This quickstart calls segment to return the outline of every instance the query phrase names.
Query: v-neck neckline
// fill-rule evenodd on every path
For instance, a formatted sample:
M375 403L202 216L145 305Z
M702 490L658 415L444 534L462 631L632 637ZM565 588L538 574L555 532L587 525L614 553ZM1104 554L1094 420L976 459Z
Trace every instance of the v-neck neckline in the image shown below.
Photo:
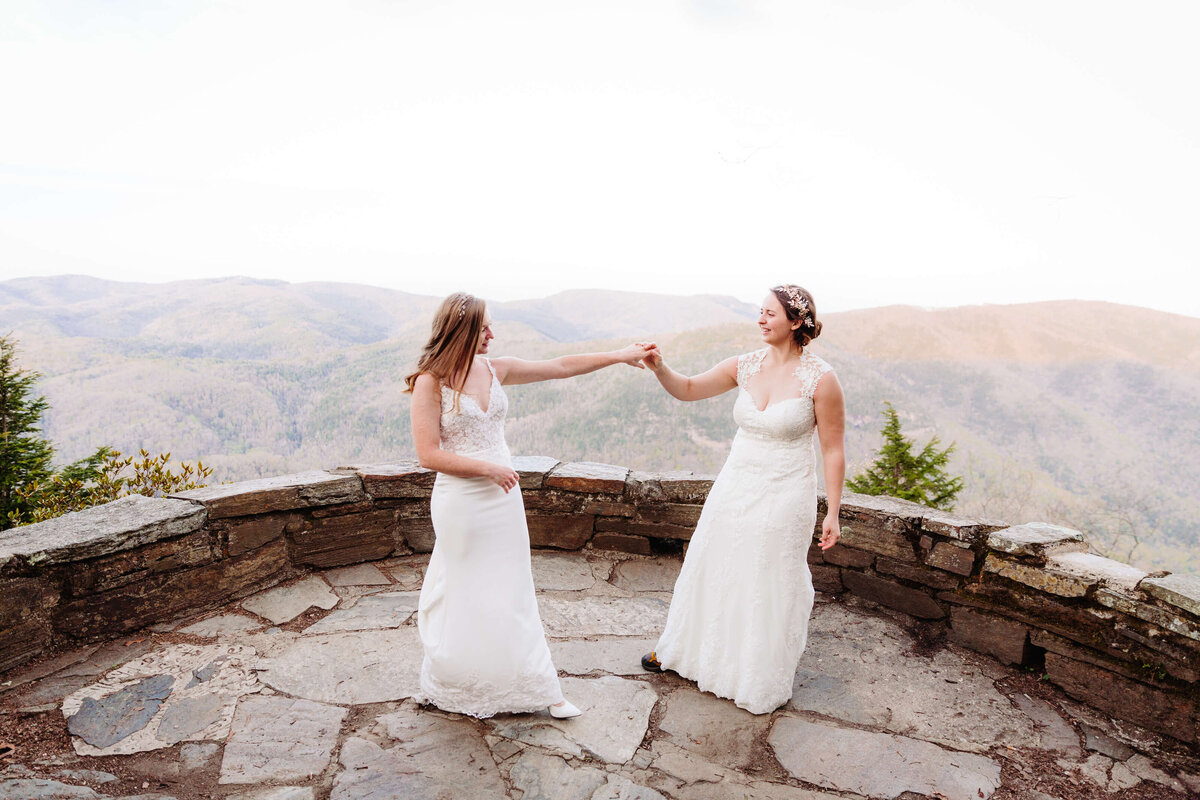
M464 391L460 392L460 396L464 396L471 399L484 416L487 416L492 404L496 375L488 360L484 359L488 369L489 375L489 383L487 395L487 407L483 406L475 395Z

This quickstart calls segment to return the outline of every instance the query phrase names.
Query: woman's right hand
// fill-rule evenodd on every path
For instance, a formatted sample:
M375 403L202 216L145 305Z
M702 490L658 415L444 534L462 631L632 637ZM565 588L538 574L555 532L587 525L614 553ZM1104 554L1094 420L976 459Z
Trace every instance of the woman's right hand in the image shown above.
M499 465L489 464L486 476L503 489L506 493L517 486L519 482L519 476L513 469Z

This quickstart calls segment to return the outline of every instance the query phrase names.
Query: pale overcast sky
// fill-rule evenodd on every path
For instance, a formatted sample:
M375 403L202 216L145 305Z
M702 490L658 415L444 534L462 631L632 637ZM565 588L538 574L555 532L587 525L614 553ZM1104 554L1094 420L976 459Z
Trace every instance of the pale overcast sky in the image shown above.
M1068 298L1101 299L1200 316L1200 293L1182 290L1200 262L1200 105L1197 101L1199 6L1195 1L1002 0L672 1L475 0L187 1L4 0L0 25L0 278L72 272L139 282L237 275L300 281L352 281L435 295L462 288L496 300L543 296L572 287L729 294L756 303L770 284L788 279L808 286L824 311L897 303L936 306Z

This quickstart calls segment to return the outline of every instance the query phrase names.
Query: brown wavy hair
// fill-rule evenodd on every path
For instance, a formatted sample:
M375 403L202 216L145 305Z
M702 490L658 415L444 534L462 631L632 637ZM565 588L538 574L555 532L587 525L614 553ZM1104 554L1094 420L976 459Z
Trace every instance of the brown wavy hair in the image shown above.
M789 321L801 321L801 326L793 331L793 338L796 345L803 348L820 335L822 324L817 318L817 313L812 295L805 288L792 284L785 284L778 286L772 287L771 290L782 305ZM793 308L790 292L794 292L807 303L807 310Z
M430 338L422 350L415 371L405 377L406 393L413 392L418 375L425 373L433 375L441 385L449 386L454 392L453 409L458 412L461 393L472 362L476 354L485 319L486 305L484 301L465 292L457 292L447 297L440 306L434 316Z

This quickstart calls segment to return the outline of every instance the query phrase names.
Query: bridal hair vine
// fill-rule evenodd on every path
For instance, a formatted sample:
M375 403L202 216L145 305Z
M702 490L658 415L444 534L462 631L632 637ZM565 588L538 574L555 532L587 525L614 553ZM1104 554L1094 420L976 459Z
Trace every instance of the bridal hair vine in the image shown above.
M460 305L459 312L459 319L461 320L464 318L468 303L470 299L470 295L464 295L463 299Z
M791 285L782 285L773 287L772 291L783 293L787 298L787 305L799 313L803 327L813 327L814 325L811 317L809 313L809 304L807 300L800 292L797 288Z

